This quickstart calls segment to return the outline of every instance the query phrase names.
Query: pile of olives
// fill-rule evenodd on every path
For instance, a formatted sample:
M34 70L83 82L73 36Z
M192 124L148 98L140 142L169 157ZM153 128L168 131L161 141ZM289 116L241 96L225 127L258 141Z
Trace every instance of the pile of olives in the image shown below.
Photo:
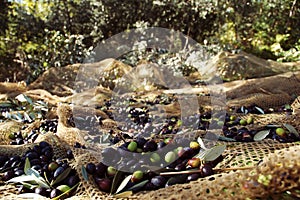
M30 168L38 173L45 181L46 179L49 187L43 187L38 184L33 187L28 187L28 185L21 183L17 185L20 193L35 193L49 198L53 198L58 196L70 189L74 186L79 183L79 178L74 169L69 167L68 160L74 158L72 153L73 152L69 150L66 158L60 158L54 159L53 154L53 147L48 143L43 141L36 145L31 149L30 149L21 156L18 155L9 157L7 156L0 156L0 172L2 173L1 180L4 181L8 181L15 177L25 176L25 164L27 159L30 164ZM72 194L66 194L65 198L66 197ZM61 175L61 174L64 174L63 180Z
M199 178L209 176L214 174L213 168L220 162L221 162L224 157L220 156L213 161L205 162L196 156L201 150L199 143L195 141L190 141L183 139L166 139L163 141L156 141L151 139L147 140L143 138L139 138L127 142L117 148L107 148L102 151L103 160L98 163L89 163L85 166L87 173L93 176L95 182L101 191L107 192L111 192L116 174L122 172L122 178L131 175L131 177L123 191L130 190L134 192L145 190L154 190L176 184L185 183L196 180ZM166 174L163 172L180 172L179 175ZM187 170L196 170L193 172L180 174L180 173ZM138 185L138 187L133 187Z
M36 139L40 133L46 133L50 131L54 133L58 132L57 131L58 120L57 119L53 119L51 120L46 120L41 123L40 127L36 128L32 130L28 133L24 132L23 134L21 131L15 132L10 133L9 136L8 136L11 141L10 140L10 145L19 145L31 143L34 143ZM25 126L21 128L24 129L27 127Z

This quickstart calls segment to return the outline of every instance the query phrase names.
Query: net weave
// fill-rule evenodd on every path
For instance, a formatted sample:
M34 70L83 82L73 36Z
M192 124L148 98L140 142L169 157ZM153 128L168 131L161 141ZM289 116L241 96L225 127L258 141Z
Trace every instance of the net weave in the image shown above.
M300 148L299 143L282 143L269 139L258 142L217 142L228 145L223 155L224 159L216 167L216 174L211 176L184 184L179 184L153 191L144 191L134 194L127 198L134 199L167 199L171 200L184 199L250 199L274 197L274 199L281 199L283 192L287 191L299 198L297 191L300 186L299 176L300 172ZM300 97L294 98L300 95L299 81L300 77L300 72L271 71L268 69L264 75L274 75L269 77L246 80L241 80L225 83L228 107L247 106L255 104L263 109L279 107L289 103L293 110L292 114L273 113L261 115L255 114L242 114L238 116L244 118L253 117L254 123L248 126L249 129L262 129L269 124L276 124L281 125L285 123L292 125L299 131L300 127L299 117L300 103ZM114 199L108 194L100 191L90 174L88 182L82 175L82 167L91 162L98 163L102 156L85 149L72 148L75 142L86 143L82 136L87 133L69 125L68 121L72 114L72 108L62 103L57 109L59 120L58 130L56 134L48 133L37 138L36 143L40 141L47 141L53 146L55 157L65 156L67 149L72 149L75 159L69 164L78 172L80 183L75 195L69 198L73 200L82 199ZM0 155L21 155L36 144L29 144L17 146L9 145L8 135L21 129L22 124L16 122L0 123ZM0 196L4 199L18 199L16 186L1 182L0 187ZM104 113L100 113L104 119L100 129L104 131L116 128L116 123ZM199 104L204 107L210 103L210 98L206 96L198 96ZM153 99L165 91L152 92ZM173 109L166 108L170 115L178 114ZM35 128L39 122L22 131L28 131ZM255 71L251 71L251 77L258 77ZM205 136L203 132L199 131L197 136ZM43 84L42 79L38 79L38 83ZM231 71L227 69L226 78ZM37 82L33 88L38 88ZM156 139L162 139L158 135ZM77 71L78 66L74 66ZM64 96L60 93L56 95Z

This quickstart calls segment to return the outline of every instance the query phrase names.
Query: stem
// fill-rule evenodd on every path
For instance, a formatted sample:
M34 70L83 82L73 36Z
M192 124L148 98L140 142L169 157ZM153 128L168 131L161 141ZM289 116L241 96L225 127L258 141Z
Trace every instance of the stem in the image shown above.
M201 170L189 170L187 171L170 172L164 172L160 173L160 176L177 175L186 174L201 173ZM255 168L254 166L252 167L239 167L233 168L235 167L231 168L215 168L212 170L220 172L235 170L246 170Z

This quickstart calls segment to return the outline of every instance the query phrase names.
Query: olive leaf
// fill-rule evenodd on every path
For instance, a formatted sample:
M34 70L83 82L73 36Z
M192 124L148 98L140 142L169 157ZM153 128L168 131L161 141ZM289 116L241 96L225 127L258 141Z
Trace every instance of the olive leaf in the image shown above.
M288 131L293 134L298 138L299 138L299 133L297 131L294 127L295 126L293 126L289 124L283 123L285 124L283 124Z
M166 187L171 186L177 184L181 184L185 183L188 176L188 174L182 174L180 175L173 176L167 181L166 186Z
M15 183L28 182L35 181L35 177L32 175L21 175L23 176L19 176L11 179L6 182L8 183Z
M212 148L205 151L206 152L204 158L205 161L212 161L219 157L225 150L226 149L226 145L220 145L216 146Z
M133 193L132 191L127 191L117 194L113 195L114 198L126 198L130 197Z
M121 171L117 171L113 179L113 180L110 193L113 194L116 192L117 188L120 184L121 183L125 173Z
M197 158L201 158L199 159L203 160L206 154L206 151L201 151L193 157Z
M81 169L82 173L83 176L86 182L87 181L89 180L87 171L86 170L84 166L82 164L82 171Z
M198 136L197 141L202 149L208 150L207 149L204 144L204 143L201 137L199 137Z
M237 141L235 139L223 136L219 136L218 139L218 140L222 141L235 142Z
M122 191L126 186L131 179L132 175L130 175L126 177L121 183L115 193L118 193Z
M26 157L24 168L24 173L27 175L29 175L29 170L31 167L31 165L28 157Z
M270 124L269 124L264 127L269 128L277 128L282 127L280 125Z
M144 188L144 184L145 186L149 181L150 180L145 180L141 182L136 184L126 190L129 191L133 191L134 192L140 190L143 186Z
M68 190L60 195L50 200L57 200L62 199L63 196L69 193L74 189L80 184L80 182L78 183Z
M258 110L261 114L265 114L265 113L262 108L255 106L255 109Z
M72 169L73 168L69 167L63 171L56 179L52 181L50 185L52 186L62 181L66 178L67 178Z
M29 189L33 189L37 187L37 185L30 184L25 182L21 182L21 184L25 187Z
M263 130L258 132L254 135L253 140L256 141L261 141L267 137L269 135L270 131L271 130Z

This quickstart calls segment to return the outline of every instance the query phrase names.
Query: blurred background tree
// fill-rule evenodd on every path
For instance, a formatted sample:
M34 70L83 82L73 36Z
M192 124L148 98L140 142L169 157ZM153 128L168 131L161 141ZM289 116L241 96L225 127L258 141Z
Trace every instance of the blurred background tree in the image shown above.
M29 83L36 79L41 73L51 67L59 67L75 63L82 62L85 57L89 55L98 42L111 36L129 29L141 26L154 26L178 30L194 39L198 42L207 45L213 53L222 50L232 51L243 50L263 58L281 61L298 61L300 57L300 0L146 0L142 1L130 0L83 0L30 0L14 1L0 0L0 21L1 25L0 36L0 72L7 71L12 73L22 67L27 72L26 77L12 77L7 74L9 81L25 80Z

